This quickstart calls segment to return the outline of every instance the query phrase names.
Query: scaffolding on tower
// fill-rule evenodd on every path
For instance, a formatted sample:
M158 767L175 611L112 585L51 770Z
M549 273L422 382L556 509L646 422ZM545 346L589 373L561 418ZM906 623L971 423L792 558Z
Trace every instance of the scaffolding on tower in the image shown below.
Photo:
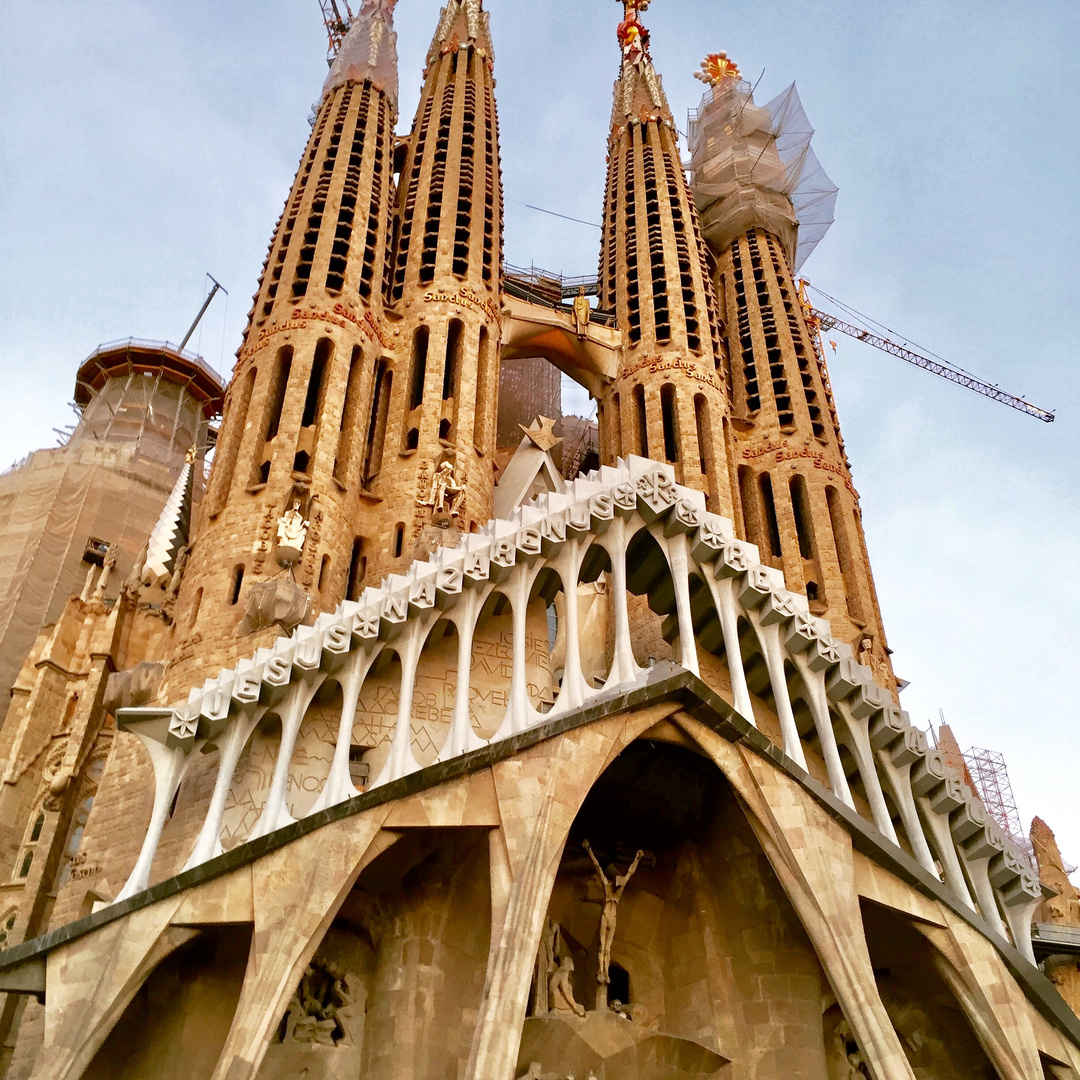
M343 17L337 0L319 0L328 37L327 63L331 64L336 56L353 19L353 15L348 0L341 0L341 4L346 11Z
M977 747L970 747L963 755L965 765L983 805L996 823L1012 838L1023 845L1025 837L1003 754L999 752Z

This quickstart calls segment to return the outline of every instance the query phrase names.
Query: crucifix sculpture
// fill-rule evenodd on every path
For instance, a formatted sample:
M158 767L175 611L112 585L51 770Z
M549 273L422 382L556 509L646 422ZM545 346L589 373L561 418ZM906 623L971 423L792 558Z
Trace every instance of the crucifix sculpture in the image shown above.
M601 916L599 958L597 979L598 983L605 984L610 981L609 974L611 948L616 928L617 907L627 884L635 872L645 852L639 849L625 874L613 874L613 880L609 878L600 865L587 838L583 843L583 847L592 862L604 892L604 898Z

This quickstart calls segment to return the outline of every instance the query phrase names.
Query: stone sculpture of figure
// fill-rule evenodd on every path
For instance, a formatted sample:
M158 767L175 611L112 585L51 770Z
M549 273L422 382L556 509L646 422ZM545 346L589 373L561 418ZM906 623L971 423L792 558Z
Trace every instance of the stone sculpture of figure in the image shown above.
M277 538L280 546L302 550L306 537L308 524L300 511L300 499L294 499L292 507L279 518L277 524Z
M551 977L549 984L549 1000L550 1008L555 1012L571 1012L580 1017L585 1017L585 1008L575 1000L571 983L571 975L574 970L573 958L567 955L562 958L556 971Z
M190 555L190 546L185 544L179 550L162 604L162 612L167 620L171 620L182 580Z
M543 1067L541 1062L533 1061L530 1065L528 1069L518 1080L542 1080L543 1074Z
M437 468L433 476L429 499L421 505L430 505L435 513L447 512L452 516L457 516L460 505L466 494L466 484L457 480L453 465L449 460L444 460Z
M605 984L609 982L609 973L611 950L616 925L617 907L627 884L635 872L645 852L638 850L626 873L622 875L613 874L614 880L609 879L600 865L588 841L584 839L583 846L593 864L604 891L603 909L601 914L598 983Z
M142 575L149 549L149 539L144 544L136 563L128 577L123 584L121 590L122 594L133 603L137 602L141 596Z
M573 302L572 309L576 335L581 340L585 340L591 316L591 308L585 293L584 286L581 286Z
M114 546L110 545L104 557L102 570L92 597L95 600L104 600L105 594L109 580L117 562L117 554Z

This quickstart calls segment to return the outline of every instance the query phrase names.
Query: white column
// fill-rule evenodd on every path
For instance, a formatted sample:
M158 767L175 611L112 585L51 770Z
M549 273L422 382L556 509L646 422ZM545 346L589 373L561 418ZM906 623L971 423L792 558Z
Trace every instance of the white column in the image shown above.
M171 804L190 758L180 747L170 748L155 740L144 736L135 729L135 733L149 752L154 772L155 786L154 801L150 821L138 859L127 881L113 902L126 899L146 889L148 885L152 865ZM193 749L201 747L204 740L198 740Z
M921 823L910 784L910 765L897 766L888 760L889 750L878 750L877 761L881 775L891 788L906 835L915 857L922 867L937 878L938 872Z
M586 549L581 541L573 541L566 544L554 562L548 565L559 574L563 584L565 626L560 627L564 634L565 646L565 657L562 683L553 709L547 714L548 718L581 706L586 698L586 687L580 664L579 617L577 583L581 565Z
M401 663L401 678L398 714L389 756L377 779L369 787L375 787L400 778L420 768L413 754L411 744L412 702L419 659L431 628L439 613L435 611L406 625L398 646L398 653Z
M281 720L281 737L271 785L261 814L248 839L255 839L290 824L294 821L286 806L286 795L289 771L299 729L310 702L325 676L321 674L310 683L299 677L290 683L280 710Z
M794 716L784 670L784 654L780 639L780 629L778 624L763 625L757 611L748 611L747 615L758 637L766 663L780 726L784 752L803 770L807 771L805 755Z
M444 761L461 755L484 745L483 741L476 736L472 728L471 711L471 662L474 636L477 623L490 589L479 591L470 588L458 601L451 616L458 630L458 658L454 706L449 732L437 760Z
M735 709L742 717L755 726L752 701L748 690L738 634L738 618L734 579L730 577L717 579L711 567L705 567L704 577L712 595L721 625L726 655L731 681Z
M654 527L653 534L658 540L666 557L673 583L679 628L681 659L681 665L695 675L700 676L696 642L693 627L689 585L689 570L690 564L687 540L685 534L679 533L665 538L660 527Z
M628 525L624 519L616 515L604 535L599 541L608 553L612 565L611 586L611 601L613 606L615 634L612 665L604 686L605 690L627 683L635 682L641 675L642 671L635 659L631 642L627 596L626 557Z
M882 833L895 844L899 844L876 769L868 731L868 721L855 719L846 701L839 701L834 703L837 710L844 721L850 736L849 748L853 753L875 824Z
M504 591L511 601L513 628L512 657L512 677L509 702L505 716L491 741L495 742L523 731L535 720L543 719L544 715L536 711L528 701L526 653L527 608L530 589L534 576L527 564L519 563L512 572Z
M219 761L215 784L204 823L190 855L183 867L184 871L201 864L221 854L223 850L220 839L221 826L228 795L234 777L236 765L251 734L266 711L267 706L257 706L243 714L233 717L223 738L219 740Z
M342 707L334 755L325 784L308 814L317 812L360 794L352 784L349 766L349 754L352 743L352 732L360 690L371 666L381 649L377 647L369 654L363 649L355 649L349 655L340 681L342 690Z
M845 804L854 809L854 803L840 757L830 714L823 672L812 672L804 656L791 652L790 658L801 676L807 692L807 699L822 750L831 789Z

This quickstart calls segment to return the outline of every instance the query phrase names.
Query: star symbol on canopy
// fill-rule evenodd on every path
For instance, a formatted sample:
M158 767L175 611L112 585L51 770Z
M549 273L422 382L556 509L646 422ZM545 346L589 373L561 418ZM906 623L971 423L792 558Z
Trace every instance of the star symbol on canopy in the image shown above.
M519 426L534 445L544 452L548 452L563 440L554 434L553 428L556 421L550 418L538 415L537 420L531 428L520 423Z

